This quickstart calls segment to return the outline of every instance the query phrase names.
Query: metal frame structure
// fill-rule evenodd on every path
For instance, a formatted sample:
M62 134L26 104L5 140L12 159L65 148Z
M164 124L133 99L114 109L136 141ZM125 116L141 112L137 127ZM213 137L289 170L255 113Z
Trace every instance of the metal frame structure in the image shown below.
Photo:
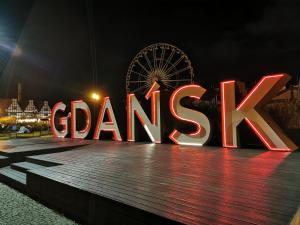
M130 65L127 73L126 80L126 88L127 94L131 93L140 94L145 94L154 82L158 82L162 85L167 89L173 90L180 86L193 83L194 75L193 68L189 59L185 53L181 50L175 46L170 44L164 43L158 43L148 46L143 49L135 56Z

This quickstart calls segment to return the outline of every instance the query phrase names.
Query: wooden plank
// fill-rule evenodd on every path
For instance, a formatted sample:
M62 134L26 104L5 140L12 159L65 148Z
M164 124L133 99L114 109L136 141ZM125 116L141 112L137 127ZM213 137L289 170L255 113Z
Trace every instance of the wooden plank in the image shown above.
M24 185L26 185L26 174L12 169L9 167L5 167L0 169L0 173L1 175L11 179L14 181L18 182Z
M139 143L137 144L105 142L99 142L85 147L80 150L29 157L29 159L47 161L63 165L40 170L33 170L28 174L34 174L72 188L80 193L82 191L146 211L178 222L192 224L212 223L247 224L287 224L300 204L300 170L299 165L300 155L296 153L291 154L258 150L225 151L221 148L197 147L185 147L173 145L155 145Z
M93 143L93 141L91 140L80 140L72 139L52 138L34 138L30 139L18 139L14 140L2 141L0 143L0 153L15 153L31 151L36 151L44 149L53 148L65 147L72 146L81 146Z
M128 188L128 183L120 187L121 183L115 186L111 185L110 179L107 179L104 183L105 177L98 177L99 181L98 183L94 180L90 180L85 178L81 179L75 176L65 176L64 179L60 179L64 176L57 176L57 173L50 172L46 176L50 176L54 179L71 185L76 182L75 186L78 187L82 184L83 189L98 194L104 195L104 193L111 197L109 199L115 199L114 196L120 193L125 199L124 203L128 204L132 203L132 199L140 199L144 204L151 205L157 209L167 208L172 209L178 213L182 210L187 214L195 215L201 215L200 212L213 218L218 217L221 222L221 217L229 217L231 218L225 221L236 224L240 220L251 223L252 218L255 214L256 216L253 220L263 223L267 220L263 212L253 209L244 207L244 209L240 206L236 206L228 204L218 204L220 209L216 210L215 203L205 199L205 201L198 196L197 201L191 202L193 199L184 198L183 200L177 197L178 193L176 191L176 196L168 195L162 190L157 189L157 194L159 190L161 195L154 195L145 189ZM275 215L274 218L273 224L277 224L276 222L281 221L282 217L285 221L289 219L284 215L266 213L268 216ZM250 217L241 219L245 211L244 210L252 211ZM88 189L85 188L88 184Z
M38 169L42 169L45 167L43 166L27 162L20 162L18 163L14 163L10 165L11 168L20 172L26 173L27 170Z

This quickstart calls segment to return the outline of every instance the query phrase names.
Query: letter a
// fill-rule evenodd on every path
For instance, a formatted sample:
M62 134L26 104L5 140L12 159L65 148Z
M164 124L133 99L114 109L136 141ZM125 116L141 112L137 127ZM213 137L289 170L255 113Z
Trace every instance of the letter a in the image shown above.
M115 117L112 107L109 97L105 97L102 107L99 114L95 131L93 139L99 139L100 133L102 131L108 131L113 132L114 138L114 140L118 141L122 141L122 140L117 123ZM107 112L109 121L103 122L105 112Z

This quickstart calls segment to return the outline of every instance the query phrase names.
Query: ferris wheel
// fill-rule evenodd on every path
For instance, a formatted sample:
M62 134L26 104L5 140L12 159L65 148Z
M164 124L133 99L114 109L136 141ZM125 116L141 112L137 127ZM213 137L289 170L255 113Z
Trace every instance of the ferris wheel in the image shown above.
M126 80L126 89L127 93L135 93L142 94L146 93L153 83L155 81L160 82L166 89L171 90L177 87L185 84L189 84L193 83L194 74L192 66L190 61L185 53L177 47L170 44L164 43L157 43L149 46L143 49L135 56L130 65L127 73Z

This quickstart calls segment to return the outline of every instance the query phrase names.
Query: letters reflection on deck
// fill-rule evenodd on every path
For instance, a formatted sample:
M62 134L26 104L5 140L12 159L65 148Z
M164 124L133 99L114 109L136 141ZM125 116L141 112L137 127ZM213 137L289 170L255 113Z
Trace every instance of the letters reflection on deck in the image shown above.
M52 206L80 222L92 224L228 224L289 224L300 204L300 153L274 152L251 149L236 150L208 147L186 147L175 145L164 145L104 142L97 141L92 144L75 150L52 154L27 157L27 161L49 167L39 168L27 171L27 190L31 195L45 203Z

